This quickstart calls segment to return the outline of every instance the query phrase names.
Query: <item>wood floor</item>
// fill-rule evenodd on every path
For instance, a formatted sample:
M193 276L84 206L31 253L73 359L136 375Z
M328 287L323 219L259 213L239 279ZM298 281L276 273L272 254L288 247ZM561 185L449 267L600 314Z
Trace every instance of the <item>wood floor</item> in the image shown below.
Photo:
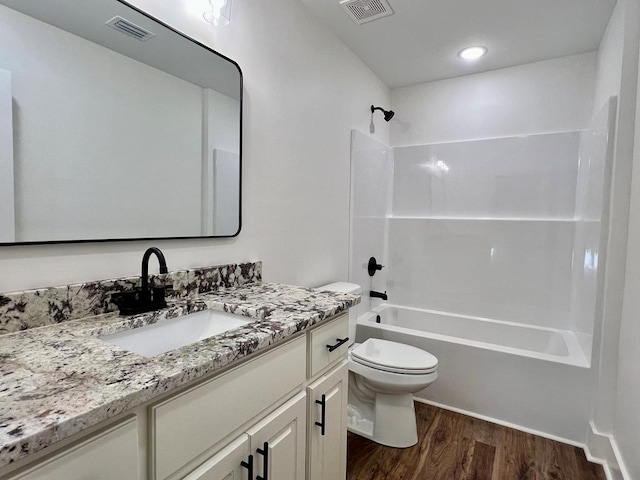
M603 468L599 465L588 462L582 449L420 403L416 403L419 443L414 447L403 449L385 447L350 433L348 439L347 480L582 480L606 480Z

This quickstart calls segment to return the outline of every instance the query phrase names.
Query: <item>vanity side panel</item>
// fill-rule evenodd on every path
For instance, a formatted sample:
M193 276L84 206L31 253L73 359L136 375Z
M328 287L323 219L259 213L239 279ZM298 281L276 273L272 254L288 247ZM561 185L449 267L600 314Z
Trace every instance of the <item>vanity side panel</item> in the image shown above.
M215 445L255 416L304 383L306 376L306 343L304 337L300 337L241 366L151 408L151 478L163 480Z
M100 434L93 436L77 445L49 458L36 466L9 478L11 480L79 480L83 479L102 480L141 480L139 474L141 460L139 456L137 419L133 417Z

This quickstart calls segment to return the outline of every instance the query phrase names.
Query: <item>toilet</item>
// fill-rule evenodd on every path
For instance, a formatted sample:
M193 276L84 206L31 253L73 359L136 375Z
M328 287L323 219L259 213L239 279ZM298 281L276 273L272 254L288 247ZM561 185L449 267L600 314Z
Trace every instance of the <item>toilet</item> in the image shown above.
M357 311L353 307L349 313L349 333L350 345L348 353L349 382L348 403L348 430L384 445L400 448L413 446L418 442L413 394L425 388L437 379L438 360L435 356L421 349L409 345L376 338L367 339L360 343L355 343L357 320ZM336 282L317 289L343 293L360 294L362 291L360 285L344 282Z

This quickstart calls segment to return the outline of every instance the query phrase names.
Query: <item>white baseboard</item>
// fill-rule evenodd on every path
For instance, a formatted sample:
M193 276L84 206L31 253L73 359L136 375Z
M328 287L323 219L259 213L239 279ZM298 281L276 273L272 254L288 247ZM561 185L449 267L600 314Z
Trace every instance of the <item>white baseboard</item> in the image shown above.
M598 433L591 422L589 425L586 445L569 439L563 438L543 432L487 416L416 397L413 397L415 401L483 420L503 426L581 448L585 451L585 455L589 461L602 465L608 480L631 480L623 464L617 444L612 436Z
M621 454L614 437L612 435L599 433L594 425L591 421L589 425L587 444L585 450L588 460L603 464L605 471L608 480L632 480L624 464Z

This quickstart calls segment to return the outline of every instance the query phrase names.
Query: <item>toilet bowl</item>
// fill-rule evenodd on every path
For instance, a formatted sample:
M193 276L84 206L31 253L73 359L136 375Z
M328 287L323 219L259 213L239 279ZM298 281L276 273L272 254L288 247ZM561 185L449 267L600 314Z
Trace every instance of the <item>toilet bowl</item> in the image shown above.
M357 316L356 308L352 308L349 314L349 336L351 344L348 355L349 380L348 407L348 430L381 444L393 447L404 448L414 445L418 442L413 394L425 388L437 379L437 358L424 350L396 342L373 338L367 339L360 343L355 343ZM342 282L338 282L318 288L335 292L359 294L361 290L358 285Z

